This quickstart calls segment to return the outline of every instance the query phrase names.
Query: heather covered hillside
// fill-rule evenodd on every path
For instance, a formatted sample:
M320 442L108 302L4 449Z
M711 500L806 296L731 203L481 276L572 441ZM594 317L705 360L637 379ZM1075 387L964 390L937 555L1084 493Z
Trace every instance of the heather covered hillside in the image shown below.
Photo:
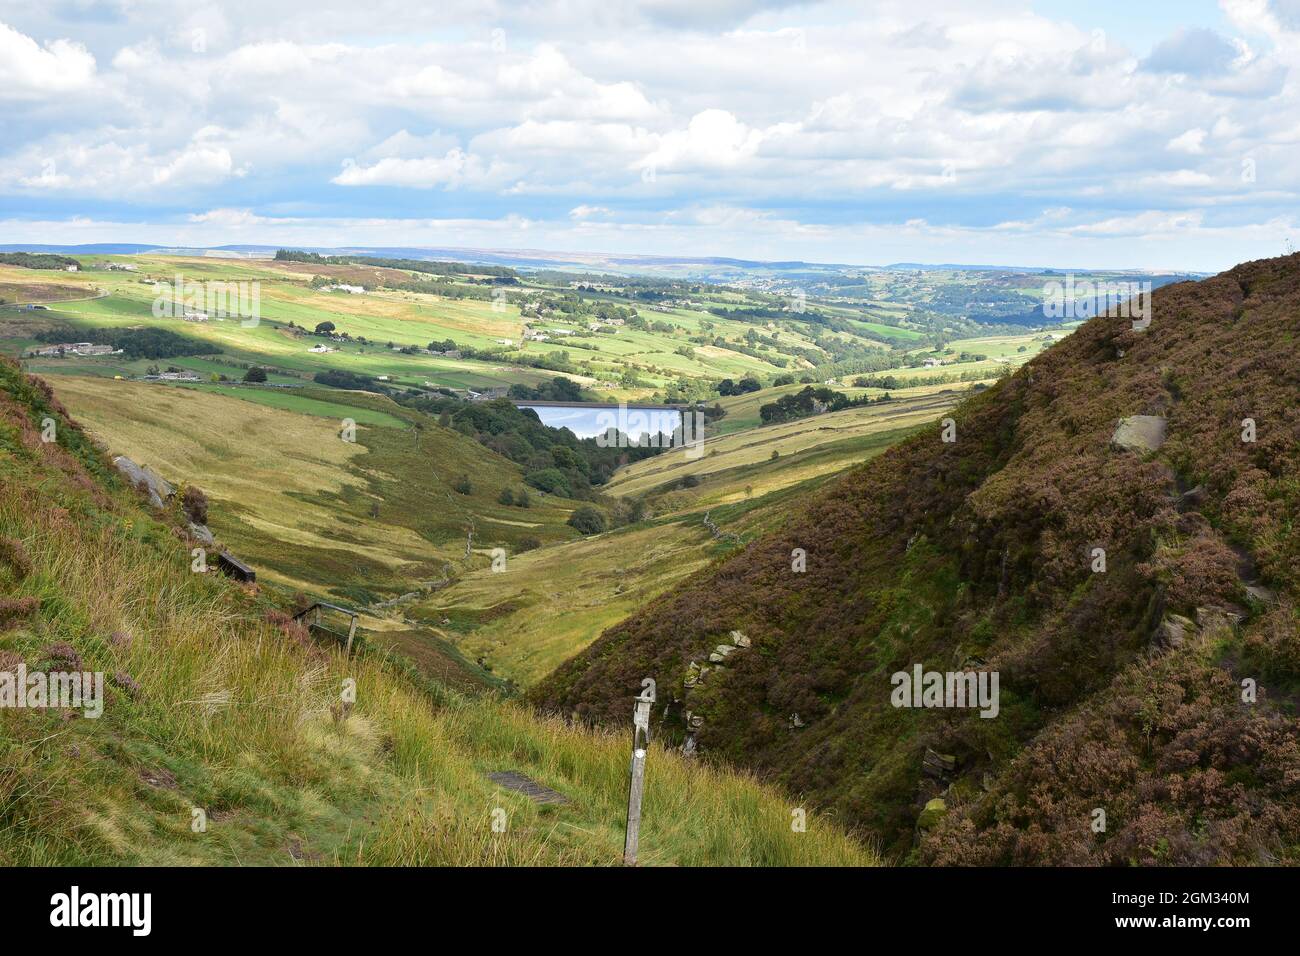
M789 525L698 575L606 634L534 692L539 705L599 723L617 719L642 677L655 677L666 712L656 711L660 735L763 773L871 835L896 859L939 864L1140 864L1296 862L1300 857L1300 533L1300 255L1248 263L1211 279L1157 289L1149 328L1135 329L1131 318L1099 317L998 384L954 409L955 441L945 442L939 422L829 486ZM990 719L973 710L904 708L891 705L891 675L918 665L936 671L987 670L1000 676L1000 708ZM1125 437L1134 430L1146 432L1146 447Z

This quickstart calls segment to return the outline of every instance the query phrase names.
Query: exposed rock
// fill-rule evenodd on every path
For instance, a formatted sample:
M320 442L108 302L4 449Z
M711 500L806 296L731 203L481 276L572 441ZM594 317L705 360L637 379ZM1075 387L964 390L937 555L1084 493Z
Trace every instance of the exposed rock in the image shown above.
M1274 591L1268 588L1257 584L1249 584L1244 587L1247 595L1253 600L1266 605L1270 605L1277 602L1277 597Z
M954 755L941 754L928 747L922 760L922 771L925 775L936 779L940 779L954 772L956 768L957 761Z
M215 545L215 537L206 525L191 522L188 527L188 532L191 538L196 540L201 544L209 547Z
M703 517L702 522L715 539L731 540L737 542L741 540L738 535L730 532L724 532L720 528L710 517L710 512L706 511Z
M799 714L795 713L790 716L790 726L793 728L801 728L807 725L802 719L801 721Z
M1179 498L1178 505L1179 510L1195 510L1200 508L1204 502L1207 496L1207 490L1204 485L1198 485L1193 488L1183 493Z
M1143 453L1157 451L1164 443L1167 436L1167 420L1160 416L1138 415L1121 419L1111 439L1111 444L1117 448Z
M738 647L747 648L751 646L751 640L742 632L738 630L732 630L730 636L732 643Z
M715 653L722 655L724 658L728 656L737 649L733 646L728 644L719 644L715 649Z
M1227 608L1219 606L1197 607L1196 612L1196 625L1203 632L1212 632L1231 629L1244 620L1245 615L1235 608Z
M175 493L175 488L148 466L141 466L125 456L118 456L113 459L113 464L124 477L135 487L141 490L155 508L164 508L166 501Z
M1187 638L1193 636L1197 630L1197 625L1190 618L1175 614L1170 614L1163 619L1157 627L1153 639L1154 643L1161 648L1170 649L1175 649L1183 646Z
M937 825L947 812L946 802L941 798L933 798L927 802L924 809L917 819L917 827L922 830L928 830Z

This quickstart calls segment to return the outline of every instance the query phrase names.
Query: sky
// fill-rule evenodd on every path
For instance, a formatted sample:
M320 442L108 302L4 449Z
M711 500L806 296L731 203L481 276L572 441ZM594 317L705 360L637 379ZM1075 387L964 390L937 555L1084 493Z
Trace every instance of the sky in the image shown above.
M1300 0L1090 0L929 0L790 3L783 0L441 0L435 6L396 0L227 0L217 3L152 0L0 0L0 243L62 244L136 242L164 245L443 246L879 264L903 261L1066 267L1218 271L1243 260L1284 254L1299 237L1296 199L1300 191Z

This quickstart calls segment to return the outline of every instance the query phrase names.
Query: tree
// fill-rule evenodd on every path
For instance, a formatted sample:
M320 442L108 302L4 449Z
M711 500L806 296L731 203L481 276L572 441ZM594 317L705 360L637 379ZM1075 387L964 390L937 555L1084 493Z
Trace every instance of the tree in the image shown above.
M509 506L516 505L515 497L511 489L505 487L501 492L498 498L499 503Z
M603 513L589 505L582 505L572 513L567 523L585 535L597 534L605 531L607 527L607 522Z
M515 493L514 502L516 506L523 508L531 508L531 499L526 489L521 489Z
M473 489L472 484L467 475L461 475L452 484L453 489L459 493L467 496L472 494Z
M327 320L317 324L314 330L316 334L321 335L329 334L335 331L336 327L334 323Z
M256 383L263 383L267 381L267 374L265 370L257 366L253 366L248 369L243 377L243 382Z

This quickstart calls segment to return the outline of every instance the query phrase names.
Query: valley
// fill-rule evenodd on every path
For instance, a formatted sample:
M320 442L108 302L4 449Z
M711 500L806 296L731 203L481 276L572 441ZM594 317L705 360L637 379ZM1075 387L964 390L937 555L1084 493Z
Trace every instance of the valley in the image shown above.
M203 496L215 541L257 569L253 599L273 621L322 599L357 612L364 658L439 702L420 735L465 738L443 784L492 769L496 734L529 736L536 761L513 762L550 787L586 794L572 824L599 834L595 842L539 837L540 816L508 848L472 838L437 850L411 842L403 820L462 810L389 803L383 835L351 862L481 861L595 862L615 835L607 790L585 790L584 773L615 787L619 734L629 693L648 674L662 687L655 759L692 794L697 773L751 769L764 781L763 801L797 792L847 824L848 837L827 834L816 859L858 863L1016 861L1018 836L974 850L948 820L994 828L982 792L1015 793L1006 774L1032 772L1045 735L1087 719L1072 708L1122 706L1106 682L1130 680L1153 613L1204 616L1185 591L1199 531L1174 522L1157 553L1130 537L1155 515L1156 462L1110 462L1056 434L1101 436L1111 416L1164 409L1174 400L1115 398L1153 385L1098 385L1079 371L1179 333L1169 323L1119 348L1112 319L985 331L969 318L926 307L905 277L790 305L770 289L634 277L603 281L468 265L201 259L151 255L95 258L58 281L66 299L0 307L0 346L40 377L88 437L81 456L122 455ZM904 659L994 661L1003 673L1002 717L995 730L884 709L872 688ZM617 403L678 406L707 421L700 447L656 449L547 427L530 405L577 422ZM156 307L156 288L168 271L223 285L257 282L262 315L177 319ZM1122 606L1113 643L1089 651L1063 621L1089 619L1094 583L1080 584L1061 550L1093 526L1111 555L1105 606ZM333 827L353 810L292 811L322 860L362 852ZM1078 524L1030 534L1046 487L1090 496ZM1036 426L1037 445L1016 436L1074 375L1074 394L1100 397ZM700 859L665 830L650 862L760 861L744 848ZM1207 475L1175 414L1174 462L1186 486ZM1270 589L1286 581L1261 538L1248 545ZM1195 388L1188 366L1166 366L1159 380L1172 397ZM328 759L371 762L369 730ZM1244 612L1251 629L1284 627L1280 610ZM1114 493L1141 517L1131 529L1105 510ZM1079 475L1106 473L1119 492L1084 491ZM1092 658L1097 680L1069 683L1079 654ZM953 448L935 444L941 419L956 422ZM934 753L954 768L931 778L920 767ZM908 289L906 306L886 306L887 289ZM1014 479L1015 468L1045 469L1053 478ZM1213 601L1245 608L1241 594L1222 592ZM6 265L10 286L37 281ZM1180 285L1156 301L1190 301ZM761 852L803 861L783 844ZM1171 576L1149 600L1152 573ZM51 351L50 342L107 344Z

